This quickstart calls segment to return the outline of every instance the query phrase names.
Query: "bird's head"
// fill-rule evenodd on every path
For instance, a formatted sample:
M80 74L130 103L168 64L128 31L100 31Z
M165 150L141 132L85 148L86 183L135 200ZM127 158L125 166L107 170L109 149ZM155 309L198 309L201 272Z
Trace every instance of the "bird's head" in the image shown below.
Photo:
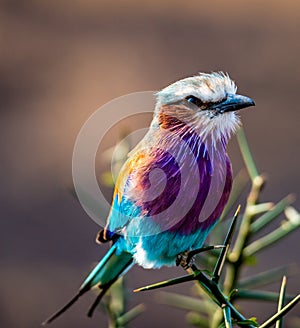
M161 126L174 129L178 126L182 126L181 122L191 127L203 138L210 136L215 140L223 138L228 139L231 133L235 131L240 122L239 117L235 114L240 109L255 105L254 101L250 98L236 94L237 87L227 74L219 72L209 74L201 73L196 76L186 78L178 81L170 85L157 93L157 103L155 113L155 121Z

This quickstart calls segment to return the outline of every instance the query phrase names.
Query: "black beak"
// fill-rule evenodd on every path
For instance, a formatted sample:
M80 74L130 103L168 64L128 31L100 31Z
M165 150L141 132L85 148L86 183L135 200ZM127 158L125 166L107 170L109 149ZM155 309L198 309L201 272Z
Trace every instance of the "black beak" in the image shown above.
M222 101L213 105L211 109L215 109L218 113L223 113L232 111L236 111L246 107L255 106L255 102L250 98L245 96L234 94L228 94L226 98Z

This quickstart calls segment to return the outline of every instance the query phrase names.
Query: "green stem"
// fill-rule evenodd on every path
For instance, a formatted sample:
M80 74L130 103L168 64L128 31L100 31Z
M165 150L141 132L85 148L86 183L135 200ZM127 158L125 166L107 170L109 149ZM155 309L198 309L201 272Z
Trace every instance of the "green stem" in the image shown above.
M276 229L267 235L255 241L249 245L244 249L243 253L245 257L251 256L273 244L279 240L283 238L293 231L300 227L300 221L298 222L293 222L287 221L282 224L282 226Z
M237 285L238 290L239 289L252 288L262 287L262 286L270 284L276 281L286 274L290 275L294 275L300 272L296 270L296 266L295 265L291 265L289 266L285 266L274 268L270 270L260 273L258 273L253 276L248 277L241 280L239 282Z
M249 299L260 301L273 302L277 302L280 295L276 292L265 291L255 290L245 290L239 289L236 294L231 298L234 299L238 299L251 300ZM291 301L294 297L294 295L286 295L286 299Z
M226 328L232 328L231 317L231 311L229 306L225 306L222 308L223 312L223 313L225 325Z
M204 287L204 290L209 293L210 297L212 294L216 299L221 307L228 307L230 310L234 319L240 322L246 321L246 318L235 308L233 304L229 302L225 295L222 292L217 284L211 279L210 279L200 271L194 266L192 266L192 270L196 273L197 280L199 281L201 286ZM245 327L252 328L256 327L251 324L246 324L248 325L241 325L241 327Z
M250 177L252 181L257 177L259 176L258 170L257 169L252 155L248 145L244 131L241 127L237 133L237 141L238 141L241 152L243 158Z
M283 199L274 206L271 210L267 212L252 223L251 228L251 233L255 233L263 228L275 218L283 212L294 200L294 196L293 195L289 195Z
M244 214L242 220L238 235L232 252L228 255L228 259L231 265L229 264L224 283L224 289L226 294L229 294L232 289L235 288L238 278L240 270L244 260L243 255L243 250L247 244L250 236L251 230L251 224L254 218L253 214L249 213L247 210L249 207L255 205L258 201L259 195L262 187L264 183L264 178L261 176L257 176L253 181L251 190L247 199L246 209Z

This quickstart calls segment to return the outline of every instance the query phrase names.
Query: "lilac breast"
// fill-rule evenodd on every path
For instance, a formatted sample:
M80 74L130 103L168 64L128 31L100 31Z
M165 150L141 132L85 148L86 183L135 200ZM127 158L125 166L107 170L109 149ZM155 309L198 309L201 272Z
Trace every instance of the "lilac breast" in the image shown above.
M137 182L139 189L135 194L135 204L140 207L142 211L148 219L152 220L160 226L161 231L179 232L183 234L189 234L199 229L206 229L212 226L220 216L228 200L232 184L232 178L231 165L225 149L225 144L221 142L216 146L212 146L207 139L204 143L195 132L182 130L180 134L175 135L184 143L179 142L175 143L171 137L169 144L165 143L163 148L159 146L152 147L142 168L136 168L132 178Z

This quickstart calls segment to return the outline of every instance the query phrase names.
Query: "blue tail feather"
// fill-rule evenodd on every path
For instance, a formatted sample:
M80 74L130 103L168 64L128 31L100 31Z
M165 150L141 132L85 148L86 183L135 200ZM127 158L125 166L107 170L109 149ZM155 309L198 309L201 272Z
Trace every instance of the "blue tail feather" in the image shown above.
M109 286L122 275L123 272L128 269L128 267L133 263L133 258L131 254L126 252L122 252L119 254L117 254L117 244L114 244L103 258L95 267L90 273L79 289L85 291L89 290L95 286L99 286L101 288L108 285Z
M43 325L51 322L57 318L69 308L78 300L80 296L94 287L97 286L102 290L88 313L88 316L91 316L94 310L101 299L105 293L114 282L123 274L129 269L133 262L133 258L131 254L126 252L122 252L118 253L116 244L114 244L109 250L102 260L97 264L84 281L81 286L77 294L64 306L55 313L43 323Z

